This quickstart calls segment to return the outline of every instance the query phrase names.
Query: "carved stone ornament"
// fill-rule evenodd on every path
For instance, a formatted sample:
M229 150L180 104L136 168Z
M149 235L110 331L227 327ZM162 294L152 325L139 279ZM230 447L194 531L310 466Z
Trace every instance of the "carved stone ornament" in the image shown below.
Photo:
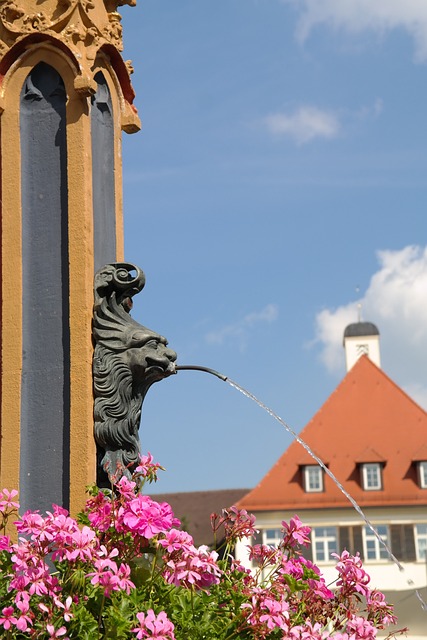
M94 434L97 446L98 466L98 486L112 486L124 475L130 477L139 460L140 451L139 440L139 427L143 400L151 384L175 373L176 353L167 347L166 339L135 321L130 315L133 295L141 291L145 283L145 276L138 267L124 262L105 265L95 276L95 298L93 324L94 353L93 364L94 406Z
M118 52L123 51L121 17L117 10L118 6L126 4L134 6L137 0L0 0L0 57L6 54L9 49L16 43L31 35L42 34L59 40L71 50L81 65L81 73L83 77L88 76L99 49L105 45L112 45Z

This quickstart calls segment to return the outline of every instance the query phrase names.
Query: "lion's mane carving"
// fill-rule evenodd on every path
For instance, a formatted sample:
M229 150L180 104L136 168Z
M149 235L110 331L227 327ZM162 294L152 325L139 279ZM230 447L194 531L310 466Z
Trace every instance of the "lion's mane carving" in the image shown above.
M138 267L127 263L113 263L105 266L95 275L95 298L93 324L94 356L93 361L94 405L94 434L97 446L98 471L97 486L111 486L123 475L130 476L139 460L139 427L143 400L151 384L175 372L176 353L167 347L166 339L135 321L130 315L133 295L141 291L145 284L144 274Z

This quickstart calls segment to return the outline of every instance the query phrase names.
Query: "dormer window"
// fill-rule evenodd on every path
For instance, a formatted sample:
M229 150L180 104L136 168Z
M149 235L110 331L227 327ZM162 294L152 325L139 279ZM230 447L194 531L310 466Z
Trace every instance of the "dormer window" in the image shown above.
M306 492L321 492L324 490L323 481L323 473L321 467L317 465L306 465L303 470L304 480L304 488Z
M419 462L418 463L418 474L419 484L420 488L427 489L427 461L421 461Z
M378 462L372 463L363 463L361 466L361 475L362 485L363 489L368 491L373 490L382 490L382 464Z

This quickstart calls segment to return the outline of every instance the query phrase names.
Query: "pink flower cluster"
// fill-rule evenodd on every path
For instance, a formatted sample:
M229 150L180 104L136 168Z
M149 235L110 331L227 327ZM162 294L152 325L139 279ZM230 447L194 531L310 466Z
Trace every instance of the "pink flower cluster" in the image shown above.
M354 557L345 549L340 556L334 552L332 556L337 558L338 560L336 568L340 576L337 582L337 586L340 588L343 595L350 595L356 592L361 594L363 596L367 596L370 592L368 585L370 581L370 578L363 568L361 559L358 552Z
M285 590L277 595L276 593L276 598L272 597L272 593L268 590L257 587L253 587L250 602L242 604L242 608L246 610L247 616L247 623L251 626L257 628L257 637L261 638L266 637L272 630L279 629L286 632L289 630L289 604L287 601Z
M282 525L284 533L283 546L297 547L298 545L309 546L310 542L310 528L302 524L299 518L295 515L288 523L286 521L282 521Z
M136 636L137 640L142 640L146 638L155 638L158 640L175 640L173 623L168 619L165 612L160 612L157 617L153 610L149 609L145 615L143 612L137 614L137 618L139 622L139 626L132 629L132 632L137 634Z
M256 534L255 523L256 517L252 514L248 514L246 510L237 508L236 506L231 506L230 508L222 510L221 516L215 513L211 514L211 521L212 527L215 533L223 526L225 535L228 541L241 539L243 537L249 537Z
M176 519L168 503L159 503L147 496L140 494L135 495L136 484L123 477L116 487L122 499L117 509L107 508L107 499L98 497L90 503L88 516L93 527L104 531L113 526L116 532L130 535L133 541L132 549L140 548L141 552L146 551L148 544L160 547L163 551L163 565L162 574L167 583L188 588L208 589L211 585L219 582L221 572L217 563L218 554L204 546L196 548L190 535L176 528L180 525L180 521Z
M169 504L156 502L148 496L137 493L137 484L123 476L116 486L117 491L121 499L113 504L112 500L102 492L87 502L86 509L89 521L95 531L106 532L112 527L119 533L129 533L134 539L143 538L139 542L143 544L155 536L180 525L180 521L176 519Z
M163 547L166 551L163 557L164 564L163 575L166 581L170 584L179 585L187 587L193 586L200 589L207 589L214 584L218 584L222 573L217 563L218 553L214 551L210 551L206 546L195 547L191 536L185 532L173 529L165 534L164 538L159 539L159 545Z
M11 490L3 489L0 493L0 513L5 514L18 508L19 508L19 503L14 499L18 496L18 492L15 490Z
M162 556L162 574L166 583L186 588L207 589L220 581L221 572L217 563L218 554L204 546L196 548L190 535L176 528L180 525L169 504L157 502L151 498L138 492L138 484L122 476L116 487L116 495L98 492L87 501L86 515L91 525L80 527L75 519L71 518L66 510L56 505L44 517L38 511L28 511L14 523L20 536L18 544L12 544L7 536L0 536L0 548L10 553L11 573L8 588L14 600L2 609L0 619L0 630L8 631L13 628L28 633L35 623L35 611L43 619L48 637L66 639L67 625L73 617L73 607L80 603L79 588L75 590L73 599L62 595L63 586L52 570L51 562L66 562L69 572L83 577L80 592L84 593L84 583L89 581L93 588L100 589L106 599L119 592L130 594L135 585L131 578L131 567L125 560L128 553L131 561L149 550L152 554L158 546ZM140 626L134 629L138 639L149 637L168 640L174 640L174 626L162 611L157 617L151 609L146 613L138 612ZM0 493L1 510L8 515L20 506L14 499L17 493L4 490ZM141 460L139 473L152 473L155 466L150 458Z
M27 511L15 523L19 536L19 543L12 543L7 535L0 536L0 559L5 598L0 611L0 636L15 638L27 633L29 637L68 640L78 622L79 613L88 601L117 603L130 596L125 607L128 633L136 634L136 639L174 640L182 621L176 627L153 598L155 580L161 581L159 592L163 594L182 593L178 589L185 589L192 602L197 595L205 600L215 593L219 598L212 609L226 620L236 621L236 631L229 636L260 640L273 636L285 640L375 640L378 630L396 622L391 606L387 604L383 594L369 588L370 579L363 567L359 555L353 556L346 551L336 556L338 576L334 591L328 588L317 566L303 556L298 547L308 545L310 530L295 516L288 522L282 522L283 538L277 548L264 545L250 546L249 553L257 568L250 572L228 556L236 541L256 534L254 516L233 506L210 518L215 532L223 526L225 535L225 559L219 560L219 554L205 546L195 547L192 536L179 529L180 523L167 503L159 502L139 492L140 484L123 476L111 492L94 491L87 504L82 527L63 508L54 505L52 511L43 516L37 511ZM18 508L15 491L2 490L0 494L0 514L4 523ZM147 477L159 468L150 455L142 459L137 475ZM135 591L141 576L136 569L150 565L147 591ZM136 604L141 593L149 593L144 602L148 610L140 612ZM102 610L94 616L102 625ZM361 612L362 597L366 604Z
M130 592L134 585L130 578L130 567L125 563L116 563L112 558L118 555L118 551L113 549L110 553L100 544L95 531L86 525L81 530L76 521L68 516L67 511L54 505L53 513L48 512L44 518L37 512L26 512L15 524L17 530L22 536L17 544L10 545L12 568L9 585L9 591L14 594L14 606L4 607L0 624L6 630L12 625L21 631L28 632L34 621L34 604L44 614L47 631L52 638L65 636L66 628L61 622L68 623L72 618L71 606L74 601L68 596L64 603L61 598L61 586L49 563L49 559L56 561L67 561L70 567L81 567L86 578L90 579L92 584L101 587L105 596L109 597L115 591ZM59 618L60 623L57 629L53 623Z
M128 533L136 544L143 550L156 539L156 544L165 549L163 556L164 567L163 574L166 581L171 584L187 587L193 586L202 589L207 589L213 584L218 583L221 572L217 564L218 554L204 547L196 548L190 535L175 528L180 525L180 521L175 518L169 503L159 503L145 495L139 494L135 495L136 484L123 477L116 487L122 498L118 508L114 511L106 498L97 498L90 503L88 516L93 527L105 531L114 525L115 530L120 533Z
M246 616L246 621L254 630L256 638L265 638L273 629L279 629L283 632L282 639L297 640L301 637L305 640L317 639L317 635L309 635L314 630L304 625L295 625L295 616L298 617L297 612L302 606L308 617L315 616L317 611L334 598L334 594L328 589L319 570L313 563L299 555L294 553L293 543L285 549L282 545L276 549L263 545L257 545L252 548L250 555L257 560L258 572L247 583L246 591L249 603L241 604ZM295 591L294 586L299 583L299 590ZM333 637L327 634L318 638ZM316 630L324 628L320 625Z
M93 561L95 571L87 573L87 577L90 577L92 585L99 585L102 589L106 597L110 597L114 591L123 591L129 594L131 590L135 587L134 583L130 580L130 575L131 571L129 565L125 563L118 565L112 558L118 555L118 550L114 548L109 555L106 548L101 546L99 554L101 557Z
M7 606L2 609L2 614L0 617L0 625L2 625L5 630L10 630L13 626L22 632L26 632L30 629L32 622L29 612L30 607L29 604L29 597L26 593L15 600L16 609L12 606Z
M140 477L149 482L153 482L157 480L157 474L159 470L165 470L160 464L153 461L153 456L148 451L147 455L140 456L139 464L136 468L134 474L136 477Z
M149 539L160 533L166 532L173 526L179 526L179 521L175 519L171 508L168 503L158 503L147 496L139 494L133 499L127 502L124 506L120 508L117 517L117 522L118 526L125 527L134 534Z
M359 553L354 556L344 550L341 555L334 554L337 559L338 578L333 592L326 584L317 566L302 556L297 547L309 545L310 529L302 524L298 517L294 516L289 523L283 521L283 538L277 548L265 545L249 546L249 558L255 562L258 570L246 582L247 602L242 604L247 624L251 627L256 638L266 638L272 630L280 630L282 640L374 640L378 630L396 622L391 606L387 604L382 593L369 590L370 578L363 568ZM365 617L360 615L361 595L366 599ZM302 607L305 613L305 621L294 624Z
M397 624L397 618L393 613L393 607L386 602L384 594L377 590L372 590L367 597L367 606L371 617L381 629L392 624Z

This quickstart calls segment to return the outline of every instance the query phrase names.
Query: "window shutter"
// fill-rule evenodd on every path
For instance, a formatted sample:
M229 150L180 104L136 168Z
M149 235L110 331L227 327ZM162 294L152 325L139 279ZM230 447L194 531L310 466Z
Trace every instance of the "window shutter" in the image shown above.
M344 526L339 528L339 550L340 552L344 550L345 549L351 553L352 553L351 549L350 532L350 527Z
M403 529L404 545L405 560L408 562L414 562L416 559L416 554L414 534L414 529L413 525L403 525L402 528Z
M414 534L413 529L413 525L391 525L390 528L391 550L398 560L409 562L415 561L416 557Z
M393 553L398 560L403 560L403 556L402 533L402 529L401 525L390 525L390 534L391 548Z
M348 527L349 526L344 526L339 528L339 545L340 551L346 549L350 554L355 555L357 551L363 559L363 549L362 528L358 526Z
M253 546L257 545L261 545L263 542L262 530L257 530L255 534L251 536L251 545Z
M352 527L353 539L353 546L351 550L354 556L358 551L362 559L364 559L363 545L363 541L362 526L356 526Z

